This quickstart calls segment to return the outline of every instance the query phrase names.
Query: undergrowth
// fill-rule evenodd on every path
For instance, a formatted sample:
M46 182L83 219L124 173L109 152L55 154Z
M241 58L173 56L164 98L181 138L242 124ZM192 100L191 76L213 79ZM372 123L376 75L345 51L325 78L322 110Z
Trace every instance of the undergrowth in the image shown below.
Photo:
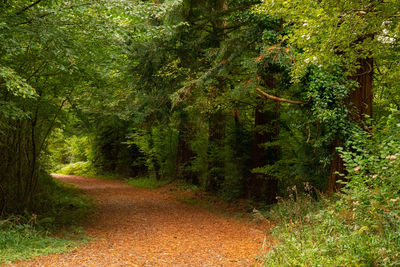
M97 175L97 173L90 162L88 161L82 161L80 162L70 163L65 165L57 166L54 171L55 173L69 175L91 176L93 176Z
M341 152L348 172L346 182L342 192L329 199L321 197L320 201L316 201L311 197L297 197L297 188L291 188L292 198L288 200L281 200L268 215L277 222L277 226L271 231L276 243L266 256L264 262L266 266L400 266L400 157L399 153L400 141L400 125L397 114L393 114L381 124L378 124L372 132L355 131L352 138Z
M63 226L74 226L78 225L83 221L93 208L94 204L92 200L89 196L83 194L81 190L72 184L66 184L54 179L48 175L42 175L39 189L36 195L35 194L34 205L32 212L37 218L37 226L43 226L47 229L52 227L55 228ZM32 214L25 213L28 217Z
M41 174L39 181L38 190L30 210L25 210L23 214L14 215L9 213L0 218L0 263L9 263L13 261L28 259L36 256L54 253L59 253L71 250L84 243L90 240L79 227L80 223L90 212L93 208L93 201L88 197L83 195L80 190L71 185L64 184L56 180L45 174Z

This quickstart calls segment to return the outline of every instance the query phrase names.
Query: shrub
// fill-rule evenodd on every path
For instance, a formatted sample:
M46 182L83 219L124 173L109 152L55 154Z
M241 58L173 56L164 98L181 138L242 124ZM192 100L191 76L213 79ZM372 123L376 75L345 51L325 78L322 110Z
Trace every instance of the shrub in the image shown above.
M79 162L71 163L66 165L55 171L60 174L73 175L93 175L96 173L91 163L87 161L88 162Z
M325 207L316 212L308 212L292 220L286 220L284 215L291 212L288 204L282 205L278 208L281 220L277 227L273 229L273 234L277 242L276 246L268 253L265 259L265 266L373 266L379 265L386 266L400 266L400 157L398 153L400 145L400 125L397 111L376 126L371 132L360 131L354 132L345 149L341 149L341 153L344 160L348 173L343 191L337 195L338 199L327 203ZM310 200L300 206L310 206Z

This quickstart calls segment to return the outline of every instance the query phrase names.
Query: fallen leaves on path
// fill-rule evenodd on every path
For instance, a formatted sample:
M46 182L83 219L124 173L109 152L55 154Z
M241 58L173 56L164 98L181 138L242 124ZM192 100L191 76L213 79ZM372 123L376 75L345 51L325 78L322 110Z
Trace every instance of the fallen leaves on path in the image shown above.
M260 265L255 258L265 253L262 249L265 238L265 233L252 224L239 221L212 213L204 209L179 202L166 194L146 189L135 188L127 185L122 182L75 176L55 175L61 181L74 184L81 188L97 202L98 207L85 226L87 233L91 236L97 238L94 242L81 246L78 250L64 254L43 256L30 261L16 262L12 266L255 266Z

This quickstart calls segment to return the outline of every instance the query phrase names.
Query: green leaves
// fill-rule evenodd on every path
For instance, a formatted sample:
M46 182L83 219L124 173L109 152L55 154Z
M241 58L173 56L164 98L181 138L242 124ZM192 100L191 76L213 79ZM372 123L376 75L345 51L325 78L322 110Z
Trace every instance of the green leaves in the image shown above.
M303 266L351 266L362 265L395 266L400 264L400 200L399 196L400 184L400 156L398 152L400 146L399 111L394 109L390 115L382 120L372 129L373 134L356 129L347 144L347 148L338 149L344 160L348 172L344 190L333 198L327 201L323 198L321 202L317 203L310 199L299 197L294 201L282 201L278 206L273 208L271 213L281 215L279 227L273 228L273 233L279 242L268 254L265 259L266 266L275 266L295 264ZM299 216L293 221L288 221L293 217L293 213Z
M9 122L10 119L12 121L29 118L30 112L23 109L19 104L20 100L24 101L26 98L30 99L34 99L38 96L35 90L27 83L25 79L19 76L13 69L6 67L0 66L0 135L4 134L4 130L11 127L12 123Z
M25 79L16 74L14 70L10 68L6 67L0 66L0 89L4 88L5 87L8 92L15 96L21 97L24 98L32 98L37 97L37 95L34 89L27 83Z
M106 16L108 5L107 1L86 1L80 0L58 1L41 1L33 6L29 7L34 1L17 0L0 5L0 137L0 173L7 173L7 176L1 176L0 180L7 193L6 213L32 209L39 169L44 167L46 144L52 128L62 123L61 119L66 108L76 109L80 112L90 105L92 112L104 112L104 106L112 107L110 96L119 96L126 86L121 77L121 62L125 61L122 45L120 21ZM75 103L81 104L78 110Z
M316 1L300 1L294 0L286 1L280 0L276 1L264 0L262 5L258 7L257 11L267 13L283 19L290 28L291 34L286 40L294 47L298 49L297 60L293 73L296 78L303 76L307 67L310 62L328 69L333 65L339 64L345 66L348 73L354 73L358 66L357 59L370 57L379 58L386 49L392 49L389 44L397 43L396 38L397 34L395 29L399 23L399 17L394 15L400 6L393 1L336 1L332 0Z

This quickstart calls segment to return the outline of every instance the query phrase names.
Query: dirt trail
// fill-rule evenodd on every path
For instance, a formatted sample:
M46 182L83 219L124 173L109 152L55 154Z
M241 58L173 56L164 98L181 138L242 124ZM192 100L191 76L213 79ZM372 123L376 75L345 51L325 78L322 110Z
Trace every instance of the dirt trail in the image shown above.
M66 254L42 256L31 261L17 262L13 266L259 266L256 257L264 253L261 248L265 237L264 233L253 224L241 222L212 213L204 209L182 203L165 194L145 189L134 188L118 181L111 181L75 176L55 175L62 181L75 184L94 198L98 206L95 213L91 216L85 226L86 232L97 240L81 247L77 250Z

